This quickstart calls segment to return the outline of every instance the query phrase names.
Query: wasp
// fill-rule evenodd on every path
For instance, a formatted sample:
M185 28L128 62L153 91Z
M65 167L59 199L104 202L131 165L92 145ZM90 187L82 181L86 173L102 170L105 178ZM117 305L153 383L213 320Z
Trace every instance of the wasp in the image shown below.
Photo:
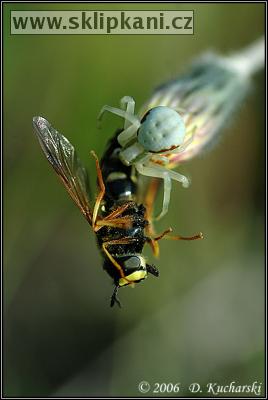
M106 150L100 162L93 150L91 154L95 160L98 186L99 190L93 205L91 206L91 200L88 174L78 157L74 146L43 117L38 116L33 118L33 123L41 147L47 159L57 174L70 195L91 227L95 235L104 260L103 268L113 280L114 288L110 303L112 308L116 302L120 307L120 302L117 295L119 287L128 286L133 286L147 278L148 274L158 277L159 273L157 267L152 264L147 263L146 259L142 253L145 245L149 243L156 257L159 253L158 241L163 238L168 238L174 240L193 240L203 238L201 233L190 237L176 236L169 235L173 231L169 228L159 235L155 234L152 222L153 203L157 192L157 183L152 179L144 203L137 203L137 177L133 168L122 163L120 157L120 147L117 138L121 130L116 132L114 137L110 141Z

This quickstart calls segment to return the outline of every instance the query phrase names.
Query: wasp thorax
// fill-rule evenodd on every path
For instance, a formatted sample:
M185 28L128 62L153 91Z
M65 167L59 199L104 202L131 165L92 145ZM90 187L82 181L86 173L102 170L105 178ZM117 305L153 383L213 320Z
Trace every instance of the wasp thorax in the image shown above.
M160 106L152 109L145 115L141 122L141 125L138 131L138 142L143 146L145 150L152 152L159 152L175 148L183 143L185 135L185 126L182 118L177 111L165 106Z

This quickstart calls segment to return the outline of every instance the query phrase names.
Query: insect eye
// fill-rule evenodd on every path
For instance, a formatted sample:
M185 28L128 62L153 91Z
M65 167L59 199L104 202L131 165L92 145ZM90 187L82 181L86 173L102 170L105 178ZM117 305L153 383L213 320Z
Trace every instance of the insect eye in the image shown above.
M136 270L138 270L140 268L141 262L140 258L136 256L132 256L126 260L124 264L127 271Z

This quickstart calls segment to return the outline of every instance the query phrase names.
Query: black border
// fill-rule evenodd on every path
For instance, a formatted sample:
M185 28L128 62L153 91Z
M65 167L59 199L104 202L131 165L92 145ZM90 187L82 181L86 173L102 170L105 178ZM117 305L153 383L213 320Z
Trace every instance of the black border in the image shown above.
M267 7L267 1L231 1L229 0L216 2L214 1L186 1L181 4L231 4L264 4L265 6L264 20L265 24L265 66L265 110L267 110ZM26 1L22 2L14 1L1 1L1 12L2 16L1 20L2 24L1 37L1 77L2 89L3 87L3 78L4 74L3 61L3 21L3 9L5 4L66 4L75 3L72 1ZM2 168L1 173L1 220L2 224L1 229L2 233L1 248L1 265L2 269L1 273L2 281L3 283L3 197L3 125L3 113L4 109L3 98L3 88L2 90L2 101L1 105L2 119L1 129L2 127L1 144L1 164ZM265 340L264 347L265 351L264 368L265 383L264 396L259 396L255 398L267 398L267 319L267 278L266 267L264 270L265 308ZM16 397L3 395L3 357L2 355L1 360L2 373L1 376L1 398L16 399L16 398L29 399L59 399L64 398L73 399L96 398L105 399L108 397L94 396L79 396L77 397L67 396L30 397L26 396ZM163 4L179 4L179 1L155 1L151 2L135 1L115 1L111 2L107 1L98 2L90 1L79 1L78 4ZM267 233L267 138L265 135L265 147L264 149L265 155L265 213L265 268L267 264L267 249L266 245ZM4 289L2 284L1 287L1 308L2 312L1 325L1 349L3 354L3 317ZM179 397L174 396L166 397L159 396L159 398L168 399L182 398L193 399L199 398L208 399L214 398L213 396L205 397L196 396L194 397L189 396ZM222 399L246 399L253 398L249 396L245 397L239 396L234 397L222 396L215 396L215 398ZM154 396L139 396L135 397L115 396L109 397L110 398L126 398L130 399L143 398L158 398ZM267 111L266 112L265 127L267 133ZM193 35L184 35L188 37ZM105 10L109 11L113 10ZM77 36L81 35L73 35Z

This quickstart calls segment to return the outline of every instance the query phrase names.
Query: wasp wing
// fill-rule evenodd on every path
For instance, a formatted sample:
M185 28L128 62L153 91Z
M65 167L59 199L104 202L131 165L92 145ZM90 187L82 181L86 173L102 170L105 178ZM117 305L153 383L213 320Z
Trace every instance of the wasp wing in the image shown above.
M92 218L92 214L89 202L89 182L86 170L82 165L72 144L61 134L55 129L51 125L47 120L42 117L38 116L33 118L33 125L36 131L39 142L46 157L60 178L71 197L79 208L89 223L91 224Z
M229 124L232 115L238 108L247 93L249 86L249 77L241 73L223 58L214 54L208 54L198 59L187 72L176 79L165 84L156 89L152 96L145 104L142 108L139 113L141 117L153 107L162 106L167 106L178 111L184 120L186 128L186 133L185 142L192 136L190 143L182 152L169 155L169 168L174 168L179 164L192 158L210 147L216 142L223 127Z

